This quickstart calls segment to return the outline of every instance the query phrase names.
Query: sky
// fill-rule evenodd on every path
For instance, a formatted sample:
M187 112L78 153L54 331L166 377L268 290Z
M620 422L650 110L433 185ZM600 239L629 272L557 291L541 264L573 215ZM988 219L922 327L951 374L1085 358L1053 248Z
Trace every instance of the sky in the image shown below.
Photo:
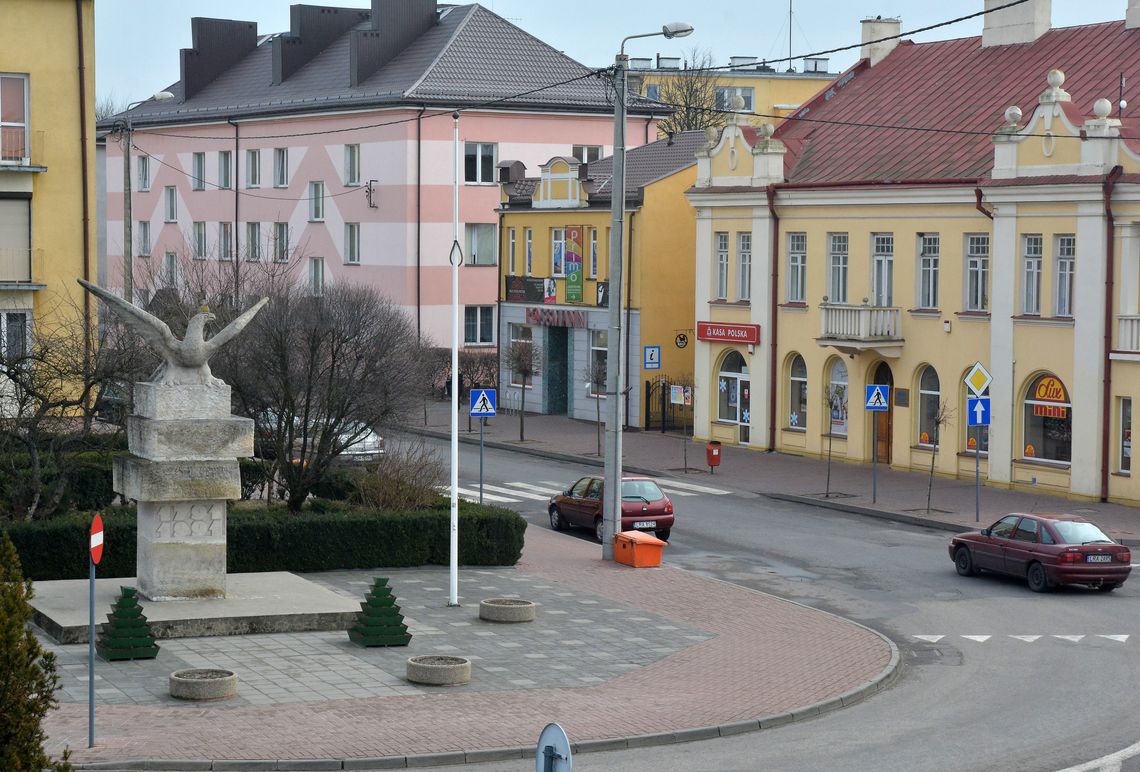
M668 41L661 37L629 41L625 51L633 56L671 55L684 57L695 50L708 51L714 64L727 64L730 56L755 56L765 60L789 56L789 6L785 0L745 3L720 0L694 3L689 0L578 0L572 3L543 0L485 0L481 4L584 64L600 67L612 62L623 36L658 30L666 22L684 21L696 28L690 37ZM199 16L256 21L261 34L288 30L290 0L97 0L95 7L96 61L96 90L99 100L112 99L119 107L166 88L179 79L179 49L191 46L190 17ZM981 11L984 0L859 0L791 0L791 50L794 57L860 42L860 19L877 16L901 18L904 32ZM1128 0L1057 0L1051 4L1054 28L1123 19ZM947 39L981 34L982 19L976 18L912 37L917 41ZM858 50L830 55L830 72L839 72L857 61ZM328 0L323 4L345 7L370 7L370 0Z

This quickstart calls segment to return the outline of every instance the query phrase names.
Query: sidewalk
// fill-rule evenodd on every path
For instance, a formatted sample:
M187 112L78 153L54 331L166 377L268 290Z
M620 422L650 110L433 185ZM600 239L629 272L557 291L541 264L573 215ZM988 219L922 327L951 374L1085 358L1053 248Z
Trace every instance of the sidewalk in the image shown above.
M871 466L833 461L831 467L830 498L825 498L827 463L823 460L723 446L721 466L711 476L705 462L705 447L677 434L663 434L658 431L627 431L623 436L623 465L627 472L667 476L697 478L774 497L956 532L989 525L1002 515L1011 512L1067 512L1088 517L1130 546L1140 546L1140 509L1109 503L1078 501L1048 493L1010 491L982 485L979 522L975 521L975 481L935 477L930 512L926 511L928 475L918 472L896 471L879 464L876 502L872 502ZM558 416L525 415L525 442L519 442L519 417L502 414L488 421L484 437L489 446L554 457L582 464L602 466L595 423ZM446 438L450 431L450 404L435 401L428 406L426 421L415 422L410 429ZM472 433L467 432L466 406L461 404L460 437L463 442L479 442L478 420L471 420ZM685 472L685 450L689 469Z

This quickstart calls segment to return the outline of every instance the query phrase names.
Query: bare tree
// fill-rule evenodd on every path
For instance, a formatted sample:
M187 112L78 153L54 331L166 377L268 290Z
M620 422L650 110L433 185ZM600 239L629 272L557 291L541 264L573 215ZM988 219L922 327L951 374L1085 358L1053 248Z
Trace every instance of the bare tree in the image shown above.
M926 513L930 515L931 509L932 491L935 469L935 462L943 428L951 424L954 412L947 400L940 400L933 418L934 437L930 438L931 442L931 463L929 473L926 507Z
M582 375L586 380L591 394L594 398L596 409L596 434L597 448L596 455L600 457L603 455L602 445L603 431L603 425L601 413L601 399L604 392L606 380L606 364L604 360L592 358L588 365L583 370Z
M685 69L663 80L659 89L659 100L673 107L674 113L658 122L659 132L664 135L725 125L725 114L716 111L716 92L721 83L713 66L711 53L706 49L693 48L686 52L687 65Z
M519 377L522 388L522 394L519 415L519 440L524 441L525 406L527 385L539 371L541 360L541 349L531 340L514 340L501 350L503 368L511 372L514 377Z
M116 99L113 91L96 100L95 111L95 118L97 123L114 117L123 111L128 103L122 100Z

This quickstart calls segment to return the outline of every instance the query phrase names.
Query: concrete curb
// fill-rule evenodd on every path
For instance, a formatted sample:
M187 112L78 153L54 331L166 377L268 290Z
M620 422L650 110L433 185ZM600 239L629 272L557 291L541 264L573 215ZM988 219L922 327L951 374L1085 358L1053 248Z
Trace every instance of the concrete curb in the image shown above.
M773 499L798 503L898 522L930 529L958 533L971 530L968 526L879 509L810 496L806 496L776 492L761 492L766 496Z

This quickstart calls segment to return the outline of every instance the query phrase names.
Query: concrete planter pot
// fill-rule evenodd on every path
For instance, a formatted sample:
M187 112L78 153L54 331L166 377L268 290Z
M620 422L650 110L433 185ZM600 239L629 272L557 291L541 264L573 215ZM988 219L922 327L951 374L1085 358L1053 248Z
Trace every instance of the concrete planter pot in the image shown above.
M536 614L536 606L532 601L514 598L493 598L481 601L479 615L482 620L500 623L510 623L531 622L535 620Z
M406 679L410 682L429 685L460 685L469 683L471 678L471 663L467 658L442 655L425 655L409 658L407 662Z
M224 699L236 696L238 681L236 674L231 671L220 669L203 668L176 671L169 676L169 687L171 696L181 699L199 701Z

